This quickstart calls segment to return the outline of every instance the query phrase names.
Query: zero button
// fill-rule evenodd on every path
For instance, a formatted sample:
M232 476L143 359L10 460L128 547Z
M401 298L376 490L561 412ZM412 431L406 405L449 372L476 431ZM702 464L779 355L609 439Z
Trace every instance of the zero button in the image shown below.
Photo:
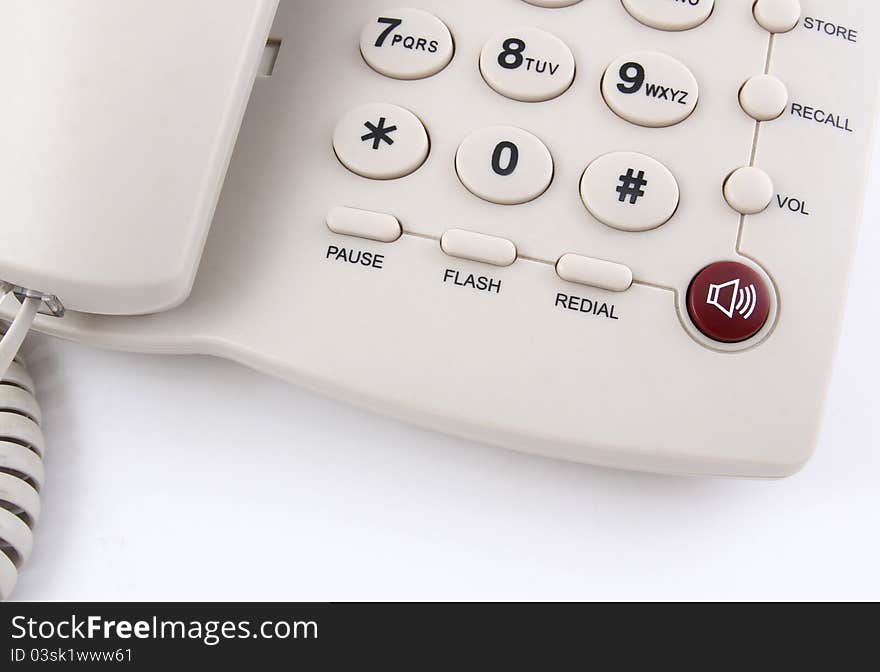
M542 195L551 184L554 173L554 164L550 152L541 140L527 131L511 126L493 126L473 132L463 141L456 155L456 170L463 185L473 194L489 202L504 205L516 205L531 201Z

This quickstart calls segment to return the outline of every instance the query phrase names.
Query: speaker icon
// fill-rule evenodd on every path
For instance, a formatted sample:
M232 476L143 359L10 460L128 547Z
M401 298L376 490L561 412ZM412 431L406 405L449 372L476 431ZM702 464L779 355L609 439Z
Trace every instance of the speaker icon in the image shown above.
M758 335L768 322L773 306L773 291L764 276L756 269L743 263L732 261L718 261L706 267L695 276L688 290L687 301L688 312L694 324L704 335L717 342L733 344L746 342Z
M758 292L754 284L743 287L740 278L721 284L711 284L708 291L707 304L715 307L732 320L738 314L745 320L750 320L758 306Z

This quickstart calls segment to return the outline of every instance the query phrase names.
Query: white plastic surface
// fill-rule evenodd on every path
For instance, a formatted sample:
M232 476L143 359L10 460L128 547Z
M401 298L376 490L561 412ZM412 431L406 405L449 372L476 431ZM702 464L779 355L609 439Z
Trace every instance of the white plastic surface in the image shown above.
M456 38L457 57L438 77L402 83L369 70L356 47L364 20L383 5L364 1L363 16L342 0L328 0L317 13L310 3L284 3L272 31L283 41L273 76L256 86L192 298L179 308L147 319L98 318L73 313L63 320L40 319L40 329L111 347L157 352L201 352L234 359L316 390L432 428L539 454L618 467L679 473L777 477L797 471L813 452L821 420L864 191L866 158L875 120L877 46L868 29L878 23L877 5L858 2L803 2L805 12L862 30L856 43L801 28L773 38L754 21L749 0L718 3L711 21L682 34L652 30L630 19L620 3L592 1L545 12L524 2L447 0L442 15ZM591 218L578 197L577 183L592 160L613 151L636 151L656 158L676 176L682 192L680 208L667 224L647 233L619 232ZM539 199L521 206L501 206L476 199L463 188L454 168L455 152L469 132L495 123L527 128L541 138L555 158L554 185ZM378 99L418 112L431 132L432 152L423 167L405 180L378 183L359 177L340 165L329 144L336 120L358 105ZM517 103L489 89L477 67L478 54L502 17L506 26L539 23L570 45L580 69L571 90L546 104ZM682 309L689 281L707 264L726 258L761 269L778 294L768 326L751 342L726 349L699 338ZM669 54L688 64L705 88L698 107L684 122L666 129L641 128L611 113L597 90L607 63L640 50ZM622 263L633 270L634 286L620 295L577 287L558 278L554 264L566 252ZM390 247L328 234L323 218L337 205L393 214L406 233ZM455 226L511 240L521 255L508 269L451 259L440 250L439 237ZM773 177L777 193L766 212L745 218L728 207L721 192L725 177L753 160ZM788 85L793 101L786 115L759 128L741 108L737 95L743 83L766 67ZM326 258L327 246L342 244L387 256L381 273ZM492 294L443 282L447 270L497 279L504 289ZM802 113L805 107L833 113L833 126ZM349 50L323 39L327 35L348 36ZM325 64L319 70L299 68L304 58Z
M41 292L57 295L69 310L109 314L141 314L167 309L184 301L190 290L278 0L125 0L24 0L4 4L0 32L0 77L7 92L0 127L0 183L2 190L3 243L0 247L0 279Z
M344 601L357 600L880 600L880 497L880 417L876 406L880 359L874 335L880 327L880 298L873 282L880 228L864 227L839 361L829 397L829 410L816 456L799 476L780 482L687 479L620 472L522 455L427 431L341 404L217 358L116 354L35 334L26 355L41 392L51 478L43 492L43 510L31 561L21 574L15 600L216 600L223 585L223 599ZM260 568L242 581L227 581L241 569L240 554L211 553L220 538L260 538ZM871 217L880 217L880 171L874 172ZM155 553L173 543L174 553Z

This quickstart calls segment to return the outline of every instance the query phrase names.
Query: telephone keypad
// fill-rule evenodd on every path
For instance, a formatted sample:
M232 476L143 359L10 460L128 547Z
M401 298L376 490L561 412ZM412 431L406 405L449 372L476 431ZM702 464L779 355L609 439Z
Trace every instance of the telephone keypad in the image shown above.
M624 231L641 232L658 228L669 221L679 206L680 192L676 179L668 169L655 159L635 152L615 152L599 157L588 166L581 180L581 194L583 202L592 215L601 222L613 228Z
M511 126L492 126L471 133L459 147L455 160L456 169L461 182L471 193L489 202L504 205L517 205L531 201L542 195L550 186L554 173L554 163L550 152L544 143L530 132Z
M654 0L623 0L623 4L627 11L638 21L650 27L666 31L680 31L689 30L701 25L710 17L714 8L714 0L689 0L685 2L658 2Z
M625 55L613 61L606 71L602 83L602 92L606 103L620 117L637 125L655 128L672 126L685 120L695 111L699 96L699 86L691 71L680 61L664 53L643 51Z
M575 75L575 59L569 47L561 40L548 32L535 28L523 28L495 34L483 47L480 58L480 69L487 84L497 92L509 98L524 102L543 102L556 98L566 92L573 83Z
M395 79L412 80L430 77L442 71L452 60L454 53L454 40L446 24L434 15L420 9L398 9L386 12L370 20L363 29L360 41L361 54L368 65L381 74Z
M626 233L648 232L664 225L677 213L682 196L677 179L666 166L649 156L631 150L580 157L584 170L578 183L581 201L594 221ZM501 124L475 129L463 138L454 156L454 169L463 187L477 198L499 206L519 206L540 198L551 187L557 168L549 147L533 133L518 126ZM486 86L513 102L544 105L566 94L574 84L578 66L571 48L556 35L536 27L523 26L497 33L484 43L468 67L478 69ZM698 106L701 87L687 65L668 54L655 51L639 51L618 56L605 70L597 84L605 104L624 121L641 127L661 129L686 122ZM340 162L353 172L368 179L385 180L405 177L419 169L428 157L431 144L424 126L415 113L392 104L371 104L353 110L338 123L332 144ZM434 76L449 65L456 51L452 32L440 18L420 9L396 9L375 15L362 30L360 48L365 62L376 71L393 79L412 80ZM719 307L689 304L690 318L707 338L726 344L742 343L761 333L770 311L772 289L755 269L725 261L707 268L693 283L691 292L733 287L734 281L716 282L721 275L744 269L739 276L747 293L736 298L760 304L735 333L717 328ZM715 12L715 0L691 0L681 3L659 3L652 0L621 0L622 10L649 28L670 32L698 29ZM559 257L554 267L560 280L621 293L633 286L633 274L629 266L570 252ZM440 248L449 256L497 266L513 265L518 256L516 244L507 238L455 228L440 236ZM771 177L756 167L745 165L717 184L728 205L741 214L756 214L768 208L775 192ZM391 243L404 233L400 222L391 215L347 208L334 208L327 217L327 228L337 233ZM778 118L790 102L786 85L774 76L759 74L743 83L737 95L744 114L761 123ZM753 7L754 19L769 32L789 31L801 16L799 0L758 0ZM581 0L523 0L529 4L548 9L576 6ZM700 285L707 277L713 280L706 288Z
M415 172L426 161L429 151L429 138L424 125L412 112L393 104L369 104L358 107L344 116L337 125L333 137L333 147L340 162L353 172L363 177L380 180L397 179Z

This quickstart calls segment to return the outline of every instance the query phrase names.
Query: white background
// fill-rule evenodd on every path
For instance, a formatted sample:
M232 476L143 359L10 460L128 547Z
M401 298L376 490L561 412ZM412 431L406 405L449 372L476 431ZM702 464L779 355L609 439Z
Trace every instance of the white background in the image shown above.
M880 244L880 156L878 152L838 364L818 454L801 474L781 482L694 480L625 473L534 458L426 432L329 401L223 361L196 357L151 357L104 352L32 335L27 351L45 414L49 475L33 558L23 573L15 597L21 600L105 600L746 599L880 599L880 360L877 343L880 326L880 285L876 273Z

